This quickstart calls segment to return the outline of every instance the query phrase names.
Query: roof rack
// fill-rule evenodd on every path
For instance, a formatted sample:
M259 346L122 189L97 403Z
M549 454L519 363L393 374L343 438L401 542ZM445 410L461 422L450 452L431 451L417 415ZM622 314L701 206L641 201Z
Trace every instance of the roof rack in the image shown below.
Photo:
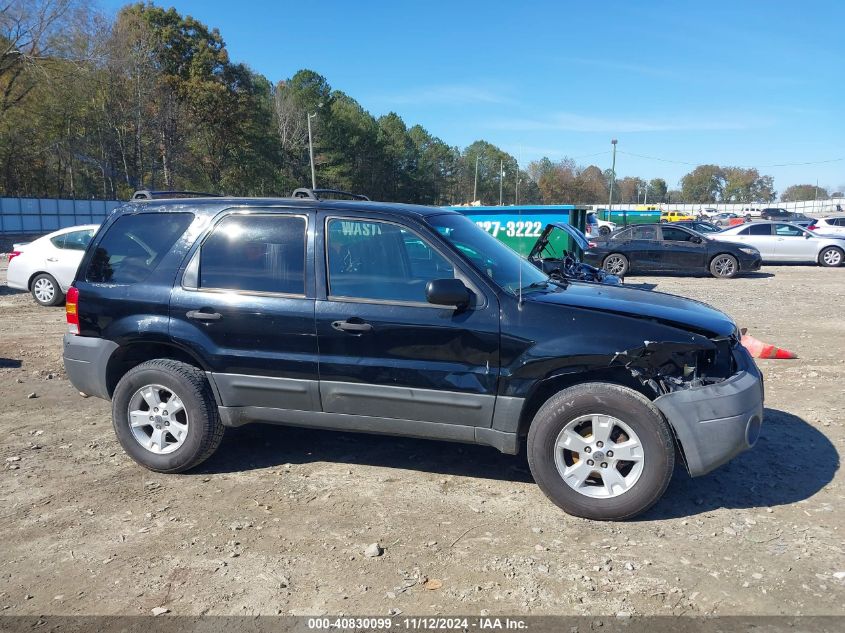
M362 194L357 194L340 190L332 189L323 189L297 188L292 192L292 197L299 198L317 200L323 200L323 194L329 194L335 196L345 196L353 200L370 201L369 197Z
M133 193L131 200L147 200L158 199L181 198L204 197L220 197L219 194L205 192L185 191L161 191L139 190Z

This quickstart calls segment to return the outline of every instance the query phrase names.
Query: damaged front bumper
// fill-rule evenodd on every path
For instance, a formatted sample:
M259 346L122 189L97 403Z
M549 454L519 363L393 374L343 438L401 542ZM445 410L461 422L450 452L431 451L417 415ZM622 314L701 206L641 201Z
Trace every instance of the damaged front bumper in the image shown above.
M703 475L724 464L743 451L753 446L759 436L763 418L763 386L762 375L749 354L743 347L734 347L733 353L738 372L721 382L674 391L659 397L653 402L665 416L672 427L683 452L690 475L694 477Z

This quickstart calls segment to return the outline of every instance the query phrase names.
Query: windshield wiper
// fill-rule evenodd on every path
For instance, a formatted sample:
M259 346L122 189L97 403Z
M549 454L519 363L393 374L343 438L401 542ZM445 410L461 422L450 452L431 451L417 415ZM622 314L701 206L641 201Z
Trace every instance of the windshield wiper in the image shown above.
M517 289L517 293L525 292L534 289L547 288L550 284L555 283L550 279L546 280L533 282L526 286Z

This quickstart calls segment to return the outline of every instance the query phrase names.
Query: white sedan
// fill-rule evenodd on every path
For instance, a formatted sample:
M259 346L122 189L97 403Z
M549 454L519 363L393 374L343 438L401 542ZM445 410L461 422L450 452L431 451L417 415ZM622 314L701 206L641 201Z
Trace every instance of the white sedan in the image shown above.
M586 229L585 234L588 236L606 236L615 230L617 225L615 223L599 219L594 212L589 212L587 215Z
M791 223L762 221L743 224L728 228L718 234L718 240L750 245L758 249L764 262L811 262L830 267L841 266L845 260L845 237L820 235Z
M65 295L73 280L86 249L99 225L84 225L62 229L25 244L15 244L8 258L7 285L12 288L30 291L37 302L44 306L56 306L64 301Z

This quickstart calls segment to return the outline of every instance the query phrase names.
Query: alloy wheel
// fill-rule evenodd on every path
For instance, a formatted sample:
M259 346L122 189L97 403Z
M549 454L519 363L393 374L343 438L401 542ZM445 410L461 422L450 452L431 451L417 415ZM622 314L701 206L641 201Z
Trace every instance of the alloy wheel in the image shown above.
M571 488L582 495L593 498L613 498L623 494L636 484L642 474L645 461L644 449L639 438L629 425L614 417L602 414L586 414L573 419L560 432L555 443L555 465L563 481Z
M604 267L606 271L612 274L617 275L624 271L625 267L625 262L620 256L616 255L611 255L606 259Z
M154 383L138 389L129 400L128 411L128 418L133 437L139 444L149 451L156 454L166 454L174 452L183 444L188 434L188 414L182 401L171 389Z
M718 276L729 277L735 274L736 270L736 264L732 257L725 256L721 256L714 260L713 265L714 269Z
M842 260L842 253L835 249L828 249L823 255L823 260L826 265L831 266L837 266L841 264Z

